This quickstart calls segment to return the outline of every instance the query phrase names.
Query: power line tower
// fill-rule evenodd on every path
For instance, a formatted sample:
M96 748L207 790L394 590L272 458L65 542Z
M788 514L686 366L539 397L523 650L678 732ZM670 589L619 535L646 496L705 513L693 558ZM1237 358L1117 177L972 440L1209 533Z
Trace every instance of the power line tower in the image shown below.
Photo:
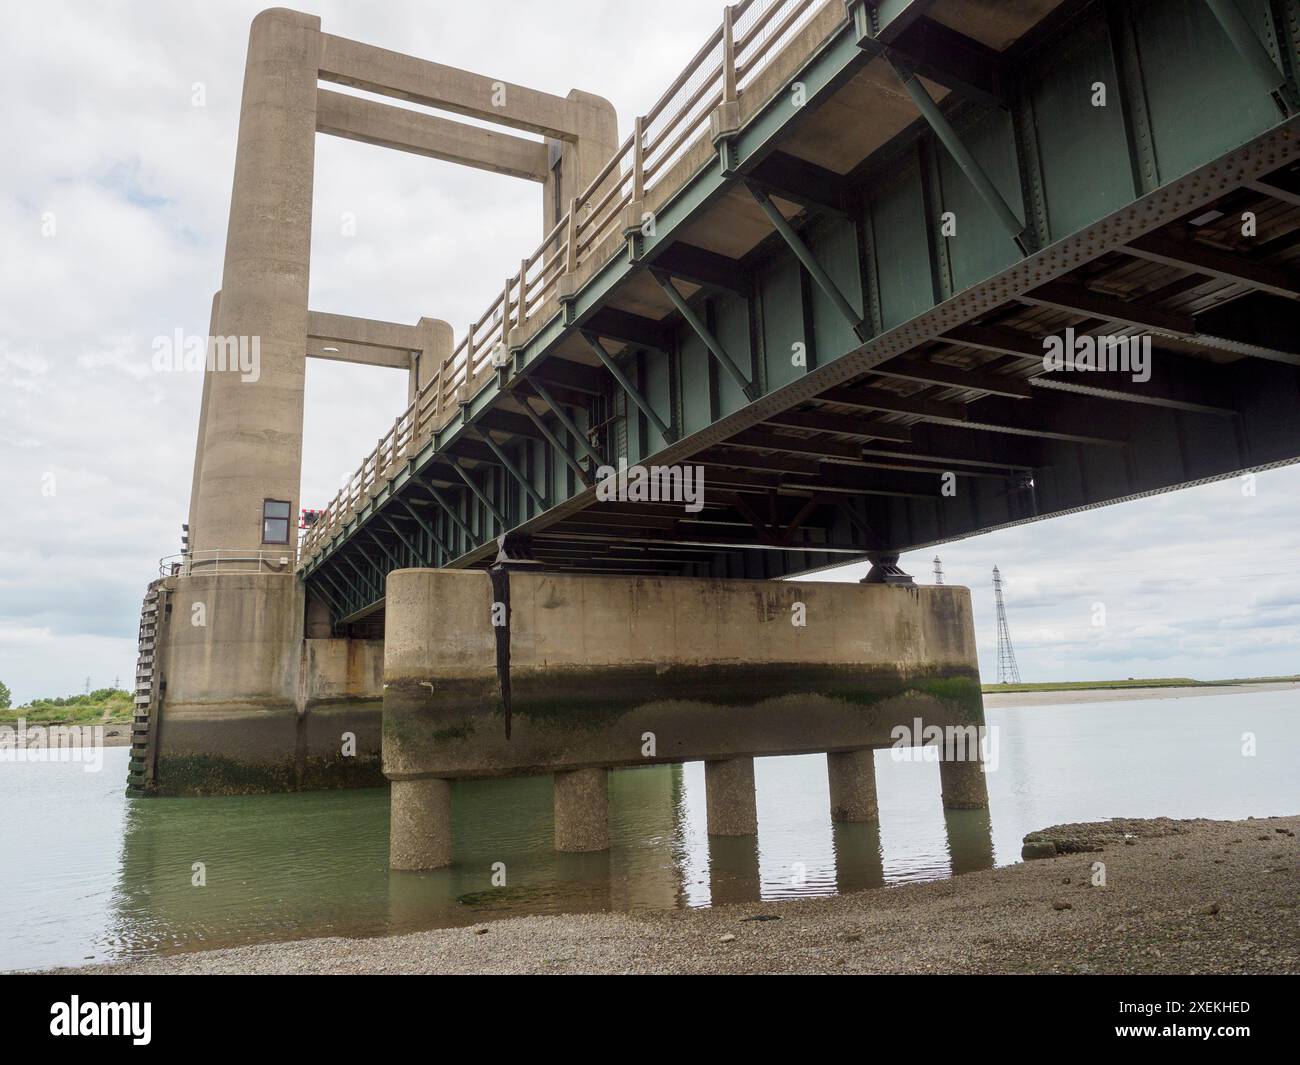
M936 555L933 561L933 565L934 583L940 586L944 584L944 573L940 557Z
M1002 579L996 565L993 569L993 587L995 595L997 622L998 652L998 683L1020 683L1020 677L1010 637L1003 597Z

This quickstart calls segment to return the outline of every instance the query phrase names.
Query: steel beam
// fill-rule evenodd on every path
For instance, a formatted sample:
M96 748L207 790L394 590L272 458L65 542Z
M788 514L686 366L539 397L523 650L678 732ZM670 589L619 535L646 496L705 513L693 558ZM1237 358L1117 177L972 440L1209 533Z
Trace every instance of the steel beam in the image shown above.
M397 557L381 539L370 528L364 527L359 531L366 533L378 546L391 563L394 569L401 568L401 563Z
M655 319L611 307L604 307L589 318L583 324L583 328L598 335L614 340L667 353L673 350L673 336L671 328L666 324Z
M525 402L525 410L528 416L544 435L547 441L562 457L584 485L591 485L591 479L587 472L577 460L554 434L539 415Z
M908 426L860 416L838 414L830 411L815 410L804 412L782 412L770 415L764 420L764 424L840 434L867 440L910 441L913 434Z
M438 534L433 526L427 522L423 518L410 504L407 500L398 495L397 500L408 512L420 527L439 547L443 552L446 558L454 558L454 553ZM472 544L474 537L466 530L467 541Z
M631 381L604 348L599 338L594 334L584 329L580 330L580 334L627 395L636 405L665 440L672 443L679 435L667 425L642 393Z
M708 328L677 289L670 277L651 268L652 276L663 290L678 312L750 400L756 400L760 394L756 386L748 380L719 341Z
M767 193L809 209L840 218L848 217L851 201L846 180L841 175L818 165L780 151L773 151L756 167L746 175L746 183L761 188Z
M919 359L893 359L872 370L878 376L935 385L941 385L984 392L990 394L1022 399L1031 398L1031 387L1025 379L980 369L971 369Z
M1032 251L1025 236L1026 226L1015 214L951 125L945 115L913 73L891 58L891 64L907 92L935 134L981 197L995 214L1024 256Z
M747 182L748 189L773 226L796 257L860 339L865 341L871 337L871 327L861 312L850 303L785 217L759 185Z
M383 599L383 591L381 586L375 584L373 580L355 564L346 553L340 553L339 557L353 569L364 584L369 590L369 594L373 595L375 600ZM362 550L362 558L366 557Z
M413 472L411 477L425 489L429 492L434 502L440 506L463 533L469 543L473 543L478 539L468 525L459 514L458 510L444 497L440 490L427 479Z
M426 557L419 547L418 542L407 538L405 532L385 514L379 513L379 518L383 521L406 548L417 564L421 566L431 566L436 559ZM450 556L440 538L430 531L432 540L443 550L445 555ZM412 511L413 518L423 527L423 521Z
M1123 250L1134 257L1188 271L1192 273L1245 285L1253 289L1290 299L1300 299L1300 278L1283 268L1255 261L1244 256L1231 254L1189 241L1183 241L1157 234L1149 234L1129 243Z
M689 283L723 291L746 298L751 296L748 273L740 261L729 258L716 252L679 241L670 245L653 259L654 268L665 274Z
M483 505L493 518L495 518L504 531L509 525L505 517L490 499L480 488L468 471L454 455L450 461L460 478L473 494Z
M607 465L605 459L590 443L583 432L576 425L563 408L540 382L533 380L530 384L555 415L558 421L574 440L581 451L585 454L598 466Z
M1238 52L1248 65L1256 79L1272 98L1284 118L1288 116L1290 109L1286 96L1287 88L1285 75L1276 65L1237 5L1236 0L1206 0L1207 4Z
M486 431L482 433L483 439L499 460L503 466L534 502L540 511L547 509L547 504L544 498L531 483L518 469L500 445Z
M1102 318L1115 323L1170 336L1186 338L1193 336L1197 331L1192 315L1168 310L1139 301L1124 300L1090 290L1081 285L1055 281L1039 286L1016 298L1021 302L1031 305L1048 307L1088 316Z

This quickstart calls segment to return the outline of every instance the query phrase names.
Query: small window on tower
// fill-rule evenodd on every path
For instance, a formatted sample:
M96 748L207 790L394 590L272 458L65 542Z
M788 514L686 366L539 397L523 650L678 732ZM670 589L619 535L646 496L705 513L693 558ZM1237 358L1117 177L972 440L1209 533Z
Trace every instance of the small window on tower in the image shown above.
M272 544L287 544L289 540L289 530L291 507L288 501L265 500L263 507L263 543Z

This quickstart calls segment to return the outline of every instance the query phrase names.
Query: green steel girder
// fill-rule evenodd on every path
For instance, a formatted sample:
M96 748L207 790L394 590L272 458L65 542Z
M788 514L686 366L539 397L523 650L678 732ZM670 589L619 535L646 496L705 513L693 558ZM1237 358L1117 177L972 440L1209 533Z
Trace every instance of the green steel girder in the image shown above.
M759 391L755 383L750 381L717 338L677 289L671 277L652 269L652 275L678 312L718 362L751 400L758 398Z
M605 349L599 337L586 330L580 330L581 335L614 379L665 440L672 441L677 440L678 434L667 425L642 393L632 382Z
M416 522L419 527L440 547L446 557L451 557L455 554L437 533L433 526L422 517L406 499L400 497L398 502Z
M1211 10L1236 49L1248 65L1261 87L1272 96L1282 116L1286 117L1291 111L1287 97L1286 75L1276 65L1237 6L1235 0L1204 0Z
M1011 209L979 163L953 128L949 120L911 70L891 57L890 62L908 94L937 137L988 206L995 214L1022 254L1029 254L1029 243L1025 236L1026 225Z
M362 530L379 546L383 554L387 557L391 564L393 569L402 568L402 564L398 558L389 548L375 532L367 527Z
M373 578L356 564L348 554L342 553L340 557L356 574L375 601L383 598L383 592L382 583L376 584ZM368 562L368 558L363 550L356 546L355 541L348 545Z
M482 437L487 446L496 456L502 465L533 501L540 511L547 509L547 504L545 499L521 472L505 451L492 437L489 432L483 430Z
M469 524L463 519L454 503L448 499L441 491L426 478L416 474L414 478L430 495L433 500L459 529L466 539L467 543L472 545L478 538L474 533Z
M1175 134L1194 143L1204 122L1182 129L1161 118L1161 83L1171 79L1152 64L1151 49L1145 47L1115 61L1121 70L1120 114L1138 148L1133 156L1140 189L1151 188L1154 194L1088 216L1094 221L1077 222L1070 202L1062 200L1060 150L1042 137L1042 129L1052 130L1052 99L1044 100L1019 59L999 73L1007 79L999 91L1009 96L1015 154L1029 228L1016 219L1022 243L1041 250L996 272L964 273L951 298L937 307L929 297L903 315L890 307L895 295L881 292L881 278L895 268L890 253L877 251L878 240L889 237L890 221L877 233L870 209L857 221L863 303L872 323L866 339L859 343L828 342L821 335L807 337L816 344L816 358L803 376L788 381L777 378L769 389L763 354L764 319L781 313L779 307L765 307L759 295L750 300L758 345L753 353L757 380L744 393L750 402L740 409L712 405L710 425L697 430L698 422L679 422L681 380L670 377L677 437L661 433L671 423L646 419L669 443L654 454L654 461L668 464L686 460L712 444L718 444L764 421L767 415L789 411L899 355L910 356L919 344L926 344L1019 296L1032 296L1079 265L1136 240L1215 199L1223 191L1262 180L1296 156L1293 123L1252 136L1243 134L1225 142L1232 150L1202 151L1193 170L1175 160L1180 151L1185 158L1191 149L1170 139ZM802 109L791 109L780 93L727 142L727 157L700 171L656 213L656 233L642 239L635 261L629 251L601 265L569 302L565 312L548 320L517 354L517 370L525 378L551 358L559 342L582 330L589 319L600 313L615 290L640 270L653 269L657 258L665 257L664 274L673 275L674 252L688 226L781 147L784 136L817 110L818 104L857 73L878 52L865 51L851 23L830 38L794 77L804 85L809 105ZM479 432L474 425L491 411L507 386L514 384L509 377L491 379L407 464L390 483L380 486L334 535L321 553L304 564L303 573L308 579L328 561L374 515L393 505L409 485L427 483L418 475L468 433ZM930 516L914 507L886 509L854 501L834 511L850 510L862 528L846 518L836 534L839 542L852 540L865 550L867 529L879 526L901 543L942 542L942 537L928 536L921 528L936 528L946 536L961 535L971 517L941 510ZM1042 455L1034 454L1032 463L1042 481L1037 498L1017 497L992 508L980 527L995 528L1038 517L1043 496L1060 499L1045 509L1054 512L1070 512L1067 478L1073 459L1060 449L1078 446L1050 439ZM545 535L547 527L584 508L591 499L586 472L526 402L528 420L580 477L575 495L559 490L549 509L517 524L517 530ZM720 574L773 576L829 562L828 553L813 548L793 553L778 566L746 546L730 550L715 544ZM1123 389L1097 388L1095 396L1072 391L1080 400L1079 413L1106 425L1121 406L1115 431L1121 438L1140 426L1126 417L1146 401L1120 394ZM895 48L905 62L910 56L896 40L923 22L926 4L895 3L880 4L873 10L875 36ZM1221 406L1185 400L1175 393L1170 400L1165 418L1209 418L1225 424L1233 422L1239 409L1231 397ZM477 544L454 508L447 508L449 516L466 534L467 546L456 555L443 544L444 564L466 566L484 561L491 544ZM1131 483L1136 460L1131 454L1088 471L1088 478L1102 483L1127 464ZM1277 451L1272 444L1261 447L1248 432L1246 444L1236 445L1245 463L1253 458L1268 462ZM1170 177L1158 190L1143 168L1154 163L1157 142ZM979 456L988 445L983 434L956 427L946 432L972 437L969 454ZM519 488L541 508L533 483L503 462ZM1086 294L1069 287L1063 292L1048 287L1045 292L1066 302L1081 302ZM644 360L638 394L653 411L650 400L648 360ZM1295 33L1287 32L1284 68L1294 70ZM805 227L800 234L822 261L820 237ZM912 425L916 439L929 444L940 431ZM865 168L861 172L865 189L874 197L878 177ZM1005 213L981 192L991 214L1010 230ZM611 372L610 379L639 409L642 405ZM1149 0L1141 8L1169 7L1175 0ZM510 445L492 441L494 454L508 456ZM910 445L875 447L886 457ZM816 288L833 306L836 301L815 276ZM678 354L670 355L667 373L678 373ZM481 501L472 514L486 518L487 512ZM1251 349L1242 353L1267 359L1265 351ZM1134 28L1130 20L1128 33L1148 33L1146 26ZM1138 248L1153 256L1161 253L1139 243ZM1211 342L1229 344L1233 337L1217 337ZM1009 184L1005 174L996 174L1005 189ZM1284 364L1274 364L1277 372L1289 372ZM805 297L805 322L812 322ZM1143 138L1153 150L1144 156ZM732 287L745 294L748 283ZM747 273L755 268L749 262L741 264ZM1268 388L1268 382L1260 376L1259 388ZM973 139L962 147L979 148ZM1085 492L1086 505L1097 505ZM1078 459L1080 466L1098 461ZM1131 88L1135 72L1141 80ZM1021 452L1010 451L1013 462ZM946 400L952 393L936 393ZM842 280L834 286L844 292ZM1189 7L1201 0L1186 0Z
M559 403L545 386L538 380L530 378L530 385L537 394L547 405L565 430L581 450L585 454L598 466L607 465L605 458L591 445L586 436L577 426L564 408L563 404Z
M450 460L455 470L463 482L470 491L498 522L504 530L509 524L505 517L488 496L484 493L458 458L452 456Z
M382 513L378 515L379 519L387 525L394 535L406 548L416 566L424 567L431 566L435 560L428 556L419 548L418 541L409 539L401 528L386 515ZM430 536L432 540L445 550L445 546L434 536ZM419 520L417 515L417 524Z
M871 327L859 309L853 306L830 277L790 223L772 201L765 190L757 184L746 181L748 190L783 240L861 340L867 340L871 334Z
M545 423L544 419L533 410L529 404L525 401L524 406L525 413L533 422L536 427L543 435L547 443L566 463L574 472L582 484L590 484L591 479L586 470L556 436Z

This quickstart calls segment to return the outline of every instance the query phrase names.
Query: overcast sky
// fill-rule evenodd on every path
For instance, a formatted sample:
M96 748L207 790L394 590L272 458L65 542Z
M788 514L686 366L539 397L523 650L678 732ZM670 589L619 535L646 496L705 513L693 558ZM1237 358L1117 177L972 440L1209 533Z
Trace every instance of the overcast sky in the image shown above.
M132 678L140 599L162 556L176 553L188 503L200 384L197 374L155 372L151 363L155 336L206 333L211 296L220 281L247 32L260 3L237 0L7 4L0 44L0 144L0 500L0 676L20 702ZM1300 469L1261 474L1250 497L1237 480L982 537L941 548L948 582L973 587L985 678L993 678L996 659L989 569L1001 565L1021 674L1025 680L1155 675L1234 676L1300 671ZM541 190L527 183L323 136L317 142L311 300L313 309L408 322L425 315L452 321L458 338L541 238ZM716 0L656 0L650 19L644 6L607 0L448 2L443 0L312 3L326 30L560 94L579 87L613 101L624 136L721 19ZM308 362L303 505L324 505L405 404L404 373L313 361ZM906 568L928 582L932 552L903 559ZM356 215L356 236L342 236L343 213ZM1105 625L1093 625L1096 602L1105 604Z

